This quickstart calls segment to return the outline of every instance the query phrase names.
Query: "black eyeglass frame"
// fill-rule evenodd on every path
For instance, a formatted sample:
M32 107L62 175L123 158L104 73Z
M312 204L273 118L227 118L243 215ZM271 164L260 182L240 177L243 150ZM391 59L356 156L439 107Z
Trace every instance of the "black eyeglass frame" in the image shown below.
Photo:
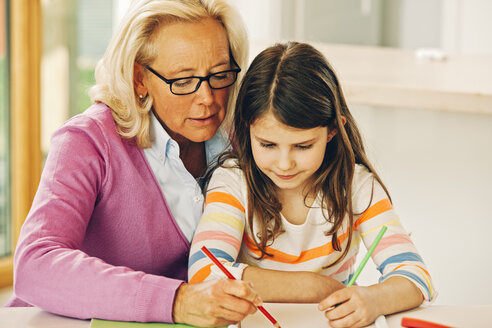
M180 78L172 79L167 79L161 75L156 71L149 65L145 65L146 68L155 75L163 81L169 85L171 93L178 95L188 95L193 93L197 91L200 87L203 81L206 81L211 89L216 90L227 88L233 85L237 80L238 73L241 72L241 68L239 66L236 62L233 56L231 54L232 64L238 68L236 68L218 72L214 73L208 75L203 77L199 76L192 76ZM173 91L172 84L177 81L190 79L193 78L198 78L199 80L196 86L195 90L187 93L176 93ZM229 72L235 72L236 74L234 81L230 84L226 86L218 88L213 87L210 83L210 78L217 75L223 74Z

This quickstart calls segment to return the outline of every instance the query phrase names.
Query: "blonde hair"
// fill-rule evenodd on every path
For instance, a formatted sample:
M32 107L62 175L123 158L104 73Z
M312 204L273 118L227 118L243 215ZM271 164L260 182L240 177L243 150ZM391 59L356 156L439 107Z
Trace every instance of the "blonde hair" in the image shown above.
M241 18L235 9L225 0L135 0L130 5L117 30L109 44L104 56L97 64L95 72L96 85L89 90L89 96L93 102L102 102L110 107L119 134L126 139L136 139L136 143L139 148L147 148L151 146L149 130L150 117L149 115L153 102L150 96L141 101L134 89L133 77L134 71L134 63L138 62L141 66L150 65L158 55L154 36L160 27L166 24L178 21L187 22L196 22L202 19L211 17L221 22L226 31L231 53L238 65L244 69L247 63L248 43L246 32ZM231 86L227 113L225 121L229 121L232 114L239 83Z

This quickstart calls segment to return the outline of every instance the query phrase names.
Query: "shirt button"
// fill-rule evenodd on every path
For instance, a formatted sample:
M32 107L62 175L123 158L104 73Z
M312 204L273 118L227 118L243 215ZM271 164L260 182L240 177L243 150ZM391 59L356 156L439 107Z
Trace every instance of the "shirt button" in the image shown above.
M160 155L159 159L161 160L159 161L163 161L164 159L163 155Z
M194 196L193 200L195 201L193 202L200 202L201 201L201 197L199 196Z

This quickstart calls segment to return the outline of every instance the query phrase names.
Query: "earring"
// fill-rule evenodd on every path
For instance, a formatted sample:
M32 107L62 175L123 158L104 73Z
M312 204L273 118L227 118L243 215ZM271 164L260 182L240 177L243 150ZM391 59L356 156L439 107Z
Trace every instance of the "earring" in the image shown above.
M145 97L141 94L138 95L139 99L143 99Z

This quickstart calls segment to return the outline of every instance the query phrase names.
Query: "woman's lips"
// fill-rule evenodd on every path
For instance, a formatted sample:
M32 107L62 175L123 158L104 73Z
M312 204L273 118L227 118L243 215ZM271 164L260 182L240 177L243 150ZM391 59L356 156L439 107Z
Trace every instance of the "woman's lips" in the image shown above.
M215 115L210 115L210 116L199 118L190 118L191 121L197 124L207 124L211 123L214 119Z

